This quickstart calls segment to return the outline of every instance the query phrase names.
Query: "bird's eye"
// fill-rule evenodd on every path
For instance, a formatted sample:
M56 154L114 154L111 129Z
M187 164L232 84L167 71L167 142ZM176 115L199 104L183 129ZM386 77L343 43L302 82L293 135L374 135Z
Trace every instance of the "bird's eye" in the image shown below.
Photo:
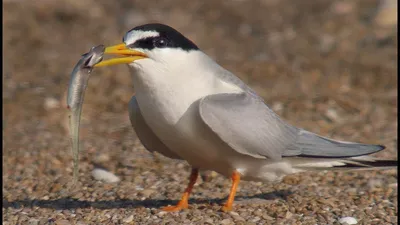
M160 38L156 38L153 40L153 44L155 48L156 47L159 48L166 47L168 43L167 39L162 37L158 37Z

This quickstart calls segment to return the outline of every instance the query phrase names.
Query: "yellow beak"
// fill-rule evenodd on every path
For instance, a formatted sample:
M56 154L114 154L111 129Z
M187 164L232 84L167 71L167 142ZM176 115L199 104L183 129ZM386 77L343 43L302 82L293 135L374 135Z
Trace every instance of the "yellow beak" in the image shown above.
M106 47L105 50L104 54L112 54L122 56L122 57L105 60L95 65L94 67L99 67L115 65L120 64L128 64L134 61L139 59L148 58L148 56L142 52L137 51L133 50L127 48L125 44L117 44L119 45L109 46L111 47Z

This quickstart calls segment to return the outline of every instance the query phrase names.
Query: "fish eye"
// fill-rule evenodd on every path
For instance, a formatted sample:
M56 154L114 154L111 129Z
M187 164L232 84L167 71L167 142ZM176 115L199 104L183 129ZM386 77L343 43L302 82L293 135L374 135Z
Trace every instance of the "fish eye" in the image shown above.
M161 37L158 37L153 39L153 43L154 47L160 48L165 47L167 46L168 42L169 41L165 38Z

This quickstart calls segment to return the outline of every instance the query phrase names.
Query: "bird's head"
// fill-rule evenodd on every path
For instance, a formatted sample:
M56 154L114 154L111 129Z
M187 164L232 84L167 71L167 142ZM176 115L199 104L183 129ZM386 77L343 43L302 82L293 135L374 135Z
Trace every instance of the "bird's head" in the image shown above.
M97 64L95 67L99 67L120 64L127 64L134 68L147 66L148 67L157 67L159 63L167 64L173 62L177 62L180 64L186 53L197 50L199 49L195 44L183 35L174 29L166 25L160 24L146 24L134 28L127 32L123 38L123 43L108 47L105 50L105 54L112 54L120 57L105 60Z

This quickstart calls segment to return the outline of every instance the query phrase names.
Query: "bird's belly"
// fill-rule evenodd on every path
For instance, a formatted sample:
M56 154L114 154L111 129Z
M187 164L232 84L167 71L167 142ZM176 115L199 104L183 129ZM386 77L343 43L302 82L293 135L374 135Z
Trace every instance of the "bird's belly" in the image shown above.
M200 169L204 169L213 170L224 174L229 174L232 170L232 165L230 165L229 154L224 156L222 154L224 148L227 148L222 141L208 129L202 121L198 112L198 102L194 103L178 118L175 121L170 119L177 115L168 115L168 110L159 110L161 107L146 110L146 107L141 108L144 118L149 126L161 141L172 151L176 154L190 163L191 165Z

